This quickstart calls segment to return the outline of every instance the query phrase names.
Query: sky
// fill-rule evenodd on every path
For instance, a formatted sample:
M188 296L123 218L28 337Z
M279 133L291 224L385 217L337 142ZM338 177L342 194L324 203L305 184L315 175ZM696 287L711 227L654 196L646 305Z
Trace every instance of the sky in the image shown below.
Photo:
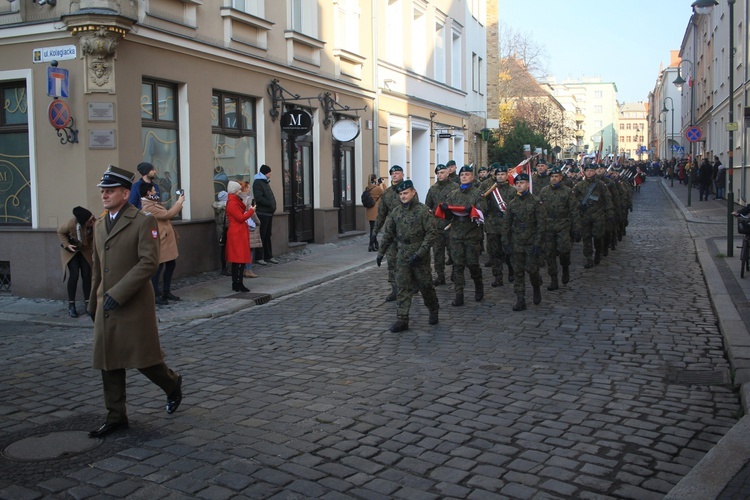
M520 32L528 33L546 52L545 63L550 75L559 82L568 78L601 77L603 82L615 82L618 91L617 98L619 102L647 101L649 92L653 90L661 64L668 67L671 50L679 50L692 12L692 0L499 0L499 17L501 22Z

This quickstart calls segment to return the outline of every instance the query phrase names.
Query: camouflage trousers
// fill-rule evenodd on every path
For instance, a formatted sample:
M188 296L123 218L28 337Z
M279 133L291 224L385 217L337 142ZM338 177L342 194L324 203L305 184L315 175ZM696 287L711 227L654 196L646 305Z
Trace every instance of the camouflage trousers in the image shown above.
M570 261L570 255L572 248L572 244L570 230L569 226L559 229L547 228L545 243L545 252L548 274L553 276L558 274L557 257L559 256L561 265L568 266Z
M481 244L480 240L457 240L451 237L450 248L453 261L454 283L456 294L462 294L465 286L465 281L464 270L468 267L472 279L476 285L482 283L482 272L479 261L480 248Z
M582 229L581 233L583 245L583 254L588 259L593 256L594 248L601 249L603 245L603 240L605 233L605 219L603 214L599 215L582 217L581 224Z
M450 239L450 232L438 228L437 236L433 244L432 250L433 258L433 263L436 274L438 278L445 279L445 270L446 254L449 253Z
M412 268L407 265L401 264L397 266L395 274L397 289L397 319L408 320L412 299L412 288L414 283L417 283L425 305L429 311L435 311L439 309L439 304L435 289L432 283L432 274L429 262L422 262L416 267Z
M388 283L392 285L396 285L396 279L395 274L397 266L397 245L394 243L387 249L385 255L387 260L388 278Z
M493 234L487 233L488 250L488 254L493 276L502 276L503 272L503 263L506 262L506 256L503 249L502 234Z
M523 295L525 292L525 274L528 273L531 285L535 287L541 286L542 282L539 270L539 262L540 256L533 255L531 246L514 246L511 253L511 259L514 275L513 287L516 295Z

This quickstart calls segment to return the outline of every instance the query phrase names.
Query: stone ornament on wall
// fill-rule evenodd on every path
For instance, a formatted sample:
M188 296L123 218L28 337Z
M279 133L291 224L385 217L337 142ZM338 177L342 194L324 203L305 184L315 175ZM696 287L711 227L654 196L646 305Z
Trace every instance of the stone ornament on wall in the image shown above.
M115 67L116 51L120 38L124 35L109 27L102 26L96 27L91 26L89 30L79 32L81 52L85 63L86 73L84 93L105 92L115 94Z

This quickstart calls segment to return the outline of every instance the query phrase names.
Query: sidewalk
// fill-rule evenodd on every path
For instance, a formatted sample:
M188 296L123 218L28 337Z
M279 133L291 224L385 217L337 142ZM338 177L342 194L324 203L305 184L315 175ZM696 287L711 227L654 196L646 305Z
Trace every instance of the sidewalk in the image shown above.
M181 301L170 301L169 306L157 306L157 315L161 328L193 321L222 316L324 283L375 264L376 253L367 251L369 237L365 235L342 240L334 244L307 244L302 250L279 256L280 264L254 265L253 270L259 277L252 279L245 278L244 283L251 291L247 293L239 293L231 290L231 277L212 272L173 280L173 293L180 297ZM67 310L67 302L63 300L32 299L0 294L0 322L7 321L33 322L58 326L63 325L73 326L90 325L91 321L83 311L82 299L77 303L79 318L69 318Z
M728 215L726 200L717 200L699 201L698 190L693 190L688 208L688 186L654 177L649 177L647 182L660 182L663 190L673 201L677 210L682 212L695 245L700 266L703 272L724 341L724 348L731 363L735 386L739 387L744 416L664 498L677 500L718 498L723 499L746 497L750 487L750 384L750 305L750 274L743 280L740 275L739 249L735 248L741 243L741 235L736 234L736 222L733 221L733 257L727 257Z

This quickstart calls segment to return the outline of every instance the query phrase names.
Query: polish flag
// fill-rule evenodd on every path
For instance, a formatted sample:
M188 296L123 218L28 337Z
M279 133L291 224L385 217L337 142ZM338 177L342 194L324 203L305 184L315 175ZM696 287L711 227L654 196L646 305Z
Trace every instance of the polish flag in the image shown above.
M449 205L448 208L455 216L464 217L468 215L471 219L476 221L479 223L484 223L484 218L483 214L480 210L473 206L471 206L471 211L467 213L464 206L455 206ZM436 208L434 213L437 218L446 219L446 215L443 210L441 205L438 205Z

